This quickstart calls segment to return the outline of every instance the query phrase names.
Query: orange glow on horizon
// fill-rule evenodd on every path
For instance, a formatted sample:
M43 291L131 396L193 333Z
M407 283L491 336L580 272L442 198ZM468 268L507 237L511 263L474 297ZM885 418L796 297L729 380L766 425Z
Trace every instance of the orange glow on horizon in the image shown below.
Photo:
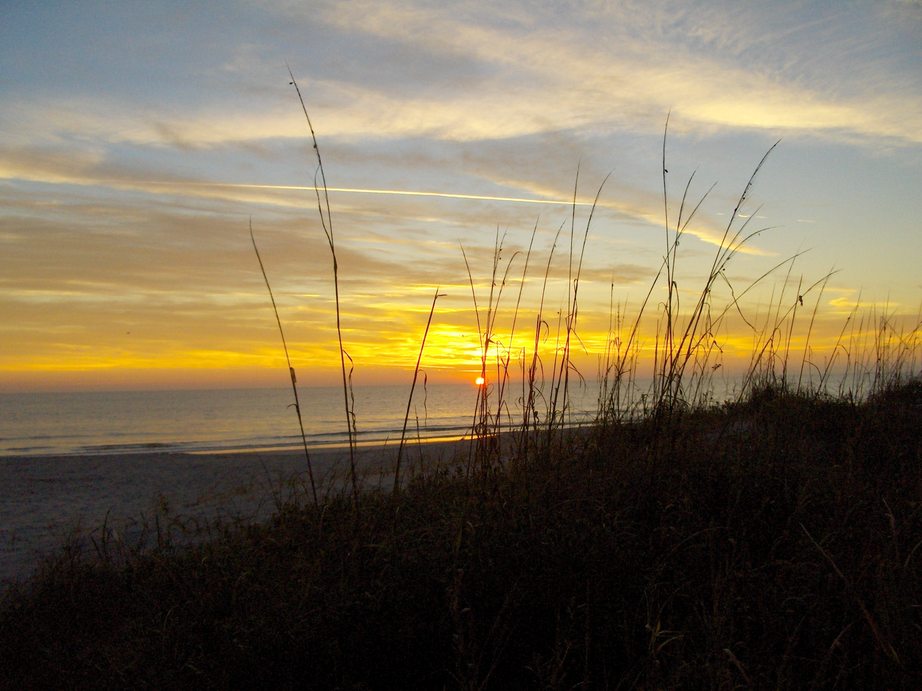
M43 348L25 339L19 348L0 354L0 391L136 388L210 388L290 385L287 362L274 332L265 328L250 340L228 337L226 348L207 348L203 338L169 341L160 337L144 339L138 333L101 344L93 343L94 332L59 340ZM920 351L918 318L899 315L887 319L887 332L881 333L876 316L841 318L835 313L808 314L776 326L756 310L750 308L755 329L728 316L706 351L694 356L688 370L698 367L732 376L784 361L790 371L822 373L829 367L872 362L881 348L896 358L917 358ZM485 387L489 380L506 377L520 382L537 361L539 377L548 377L563 347L557 335L543 330L534 361L534 336L522 327L512 335L500 318L486 352L487 373L483 369L484 352L475 328L459 320L434 324L426 341L421 366L432 383L450 382ZM575 370L589 381L604 377L621 360L637 377L648 377L661 345L656 312L645 317L634 334L631 326L612 327L588 309L576 344L569 353ZM346 349L354 362L357 386L409 383L419 355L419 323L405 321L395 311L391 330L348 331ZM299 324L287 344L301 386L335 386L341 382L337 344ZM630 341L628 354L618 350ZM316 338L306 340L301 332Z

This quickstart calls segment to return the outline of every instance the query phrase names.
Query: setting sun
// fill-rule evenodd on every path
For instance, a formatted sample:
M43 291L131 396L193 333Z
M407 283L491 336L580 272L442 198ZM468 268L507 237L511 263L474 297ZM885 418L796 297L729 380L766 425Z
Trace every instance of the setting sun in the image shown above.
M516 377L548 365L567 347L574 369L592 380L612 350L627 344L648 371L661 346L657 326L670 296L685 325L719 248L733 248L732 272L706 288L707 298L729 307L717 333L722 375L748 372L754 340L763 330L773 345L779 296L798 322L785 342L823 370L847 362L844 339L862 319L852 308L877 310L865 320L912 330L918 322L919 189L922 178L922 74L916 62L919 9L912 3L794 3L782 14L764 2L725 12L651 3L576 3L561 15L554 4L471 2L469 13L415 0L361 4L317 2L310 13L272 0L229 8L219 28L210 23L207 3L146 16L115 3L107 6L105 28L68 2L47 13L36 3L6 3L0 52L0 64L16 66L16 77L0 82L0 166L0 287L0 391L288 386L288 367L277 327L283 325L291 362L305 386L335 385L347 352L358 386L408 383L417 365L435 382L500 388L500 366ZM313 181L314 153L293 81L299 78L326 166L325 180ZM316 209L319 182L336 230L338 289L332 283L330 250ZM681 228L683 258L660 271L666 228ZM278 323L249 238L249 217L277 303ZM342 49L342 60L325 60L326 43L303 40L316 33ZM762 155L782 136L751 189L745 186ZM136 60L138 34L163 48ZM413 80L382 81L379 74L403 74L413 64ZM745 223L747 242L723 243ZM572 308L575 269L579 268L578 310ZM68 72L57 69L60 50L68 55ZM470 68L491 78L459 79ZM108 47L102 59L93 49L103 39ZM745 47L775 45L771 55Z
M476 386L480 387L484 386L486 382L485 378L481 376L479 376L475 378L475 382Z

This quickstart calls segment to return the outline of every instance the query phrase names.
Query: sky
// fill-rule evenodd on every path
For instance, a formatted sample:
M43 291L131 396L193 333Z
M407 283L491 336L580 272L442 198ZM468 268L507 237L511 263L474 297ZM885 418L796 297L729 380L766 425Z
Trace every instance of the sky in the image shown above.
M922 241L922 3L917 1L839 2L423 2L290 2L40 2L3 0L0 11L0 391L285 386L289 375L269 297L248 233L251 223L301 386L340 380L332 260L313 191L317 161L289 68L303 95L319 144L332 214L343 341L358 383L410 381L434 296L439 293L421 364L431 381L470 380L481 368L475 294L482 330L492 290L497 319L490 358L508 351L515 370L538 330L543 361L550 363L572 301L573 271L586 238L579 278L574 363L591 379L611 341L636 319L645 294L654 286L633 346L641 359L656 351L667 291L659 271L667 246L666 214L674 230L689 177L683 217L705 196L681 237L676 260L677 314L686 314L700 294L725 230L760 231L738 250L709 295L723 319L715 329L713 364L742 369L774 331L775 315L793 313L782 339L806 348L812 369L821 369L841 336L887 321L908 334L920 321ZM764 154L780 140L759 171L736 217L736 203Z

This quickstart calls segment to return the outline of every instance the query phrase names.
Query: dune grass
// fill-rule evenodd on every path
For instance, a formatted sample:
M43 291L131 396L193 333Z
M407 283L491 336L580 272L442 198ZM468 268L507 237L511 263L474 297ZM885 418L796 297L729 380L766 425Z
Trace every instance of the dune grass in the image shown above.
M388 492L367 492L357 514L347 492L316 507L308 496L285 502L267 524L228 524L201 544L178 547L167 539L146 550L100 559L74 553L46 563L36 577L5 594L0 612L0 667L6 687L80 686L382 688L807 688L915 688L922 680L922 517L919 431L922 427L922 383L886 389L862 404L762 387L741 403L660 420L615 424L560 442L548 462L492 474L489 491L454 473L416 478L405 485L397 503Z
M43 562L33 577L8 589L0 604L0 683L6 688L70 687L432 689L599 688L918 688L922 683L922 399L919 328L901 333L886 318L848 319L832 357L816 365L806 346L799 363L791 355L791 329L805 296L821 295L827 277L788 291L792 257L776 266L789 272L776 302L761 324L753 323L754 347L744 386L734 401L717 404L708 396L720 323L751 286L730 287L728 304L714 305L713 289L740 248L755 232L738 218L761 162L746 185L691 310L680 310L679 242L701 201L686 213L690 179L674 222L670 223L664 135L665 257L636 316L613 310L610 342L599 364L601 391L595 424L579 428L567 425L570 377L579 378L570 353L578 341L579 279L593 214L579 227L574 203L570 224L566 304L548 355L551 327L543 312L558 232L541 276L541 297L526 347L514 345L523 285L537 262L528 245L509 331L500 330L497 318L517 254L503 261L503 238L497 234L488 295L478 298L475 276L468 270L482 353L481 372L488 381L474 403L471 446L457 464L402 479L398 462L392 487L360 492L351 442L349 486L317 500L315 490L277 496L274 516L265 523L234 521L206 526L197 540L179 539L158 524L146 545L103 545L90 554L73 543ZM638 398L640 321L654 304L660 311L651 390ZM414 371L401 444L438 296L436 291ZM317 202L338 276L328 198L320 191ZM345 351L339 331L346 419L353 430ZM508 413L516 366L521 386L521 420ZM844 388L828 392L835 357L845 359Z
M319 506L319 502L313 469L303 423L295 369L292 365L283 327L269 279L264 266L253 231L251 220L249 229L251 242L266 286L280 335L286 362L289 372L294 401L293 405L298 423L312 495L315 506Z

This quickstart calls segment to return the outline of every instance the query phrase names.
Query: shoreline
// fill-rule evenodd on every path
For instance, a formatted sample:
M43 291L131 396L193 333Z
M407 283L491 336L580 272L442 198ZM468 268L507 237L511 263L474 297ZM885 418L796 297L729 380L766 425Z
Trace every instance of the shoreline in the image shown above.
M34 456L0 456L0 592L11 581L29 577L43 557L70 543L93 552L93 541L102 538L136 545L154 524L202 527L221 519L253 522L269 518L280 502L295 500L310 504L312 495L303 448L266 449L179 451L154 450L120 454L65 454ZM410 438L405 442L401 473L401 486L417 475L449 467L461 467L473 440L469 435L431 438ZM400 440L393 442L361 442L355 446L355 465L359 490L390 489ZM309 450L319 501L351 490L349 447L338 444ZM501 453L508 453L512 430L499 433ZM578 437L586 427L567 428ZM187 536L194 540L194 529Z
M129 542L140 539L147 524L155 519L182 519L201 523L221 518L254 521L269 517L277 502L300 496L306 503L312 500L304 449L175 452L153 451L122 454L19 456L0 456L0 590L7 581L28 577L42 557L61 547L67 540L76 539L87 549L93 550L91 538L100 536L104 526L117 538ZM466 437L431 441L412 439L405 444L401 475L406 480L424 468L428 471L458 461L471 438ZM322 498L349 489L349 448L340 446L309 450L318 496ZM388 486L400 442L358 445L355 456L356 472L362 489Z
M217 441L211 442L155 442L119 445L115 444L83 447L41 448L37 450L18 448L0 450L0 460L25 460L43 458L71 458L109 456L126 457L144 455L208 455L215 454L230 455L260 453L305 453L301 439L295 441L273 441L237 444ZM407 436L406 446L461 440L470 437L470 425L465 427L447 428L425 436ZM355 441L355 447L397 447L400 438L399 429L358 433L360 438ZM309 454L337 451L348 453L349 443L343 433L342 437L323 441L308 441ZM342 435L328 435L338 437Z

